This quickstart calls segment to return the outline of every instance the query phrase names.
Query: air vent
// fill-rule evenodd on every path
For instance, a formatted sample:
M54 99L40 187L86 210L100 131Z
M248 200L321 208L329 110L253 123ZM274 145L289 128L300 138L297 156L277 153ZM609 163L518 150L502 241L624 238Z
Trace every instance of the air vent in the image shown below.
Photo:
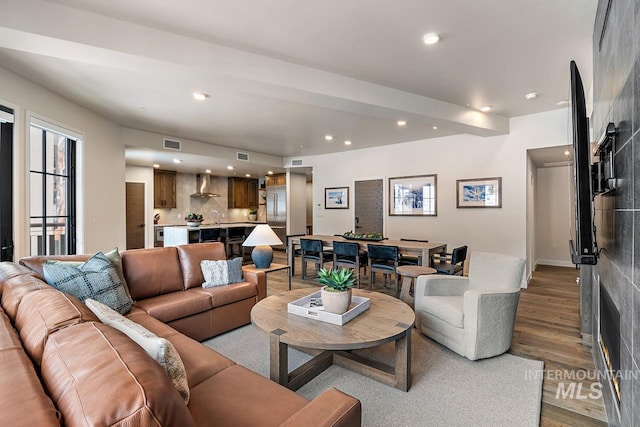
M301 159L292 159L291 164L291 166L302 166L303 162L303 160Z
M237 152L237 160L244 161L249 161L249 153Z
M181 151L181 141L167 139L165 138L164 140L163 147L170 150Z

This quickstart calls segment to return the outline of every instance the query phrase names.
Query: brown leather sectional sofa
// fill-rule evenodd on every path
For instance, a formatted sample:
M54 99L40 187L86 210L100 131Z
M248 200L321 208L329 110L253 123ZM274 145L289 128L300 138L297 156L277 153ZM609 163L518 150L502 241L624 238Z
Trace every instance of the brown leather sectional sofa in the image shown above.
M126 251L122 255L123 270L135 305L127 317L172 342L185 364L191 397L187 406L160 366L140 347L123 334L101 323L82 302L47 285L42 279L42 265L46 259L86 260L88 256L22 258L20 264L0 262L0 425L54 426L58 425L127 426L359 426L361 422L360 401L335 389L330 389L311 401L241 366L198 342L250 322L250 311L255 303L266 296L266 280L263 274L245 274L246 282L206 289L202 288L201 259L225 259L224 246L218 242L176 247Z

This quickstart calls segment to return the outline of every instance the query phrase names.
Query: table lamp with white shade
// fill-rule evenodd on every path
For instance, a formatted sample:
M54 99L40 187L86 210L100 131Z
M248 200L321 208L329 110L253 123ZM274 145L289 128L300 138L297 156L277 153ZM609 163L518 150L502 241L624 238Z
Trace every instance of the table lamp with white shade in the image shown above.
M268 224L259 224L254 229L245 240L242 245L246 247L254 247L251 256L256 268L268 268L273 260L273 251L271 247L273 245L282 245L283 243Z

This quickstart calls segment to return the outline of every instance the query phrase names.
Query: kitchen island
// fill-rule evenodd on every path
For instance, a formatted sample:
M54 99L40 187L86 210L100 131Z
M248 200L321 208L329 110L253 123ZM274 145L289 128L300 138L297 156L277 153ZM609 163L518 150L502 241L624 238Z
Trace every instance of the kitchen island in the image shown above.
M261 223L262 222L239 222L237 223L205 224L203 224L197 227L190 227L185 225L181 226L164 226L164 235L163 246L174 246L192 243L198 243L201 229L221 229L222 231L221 235L224 241L226 230L230 228L252 228Z

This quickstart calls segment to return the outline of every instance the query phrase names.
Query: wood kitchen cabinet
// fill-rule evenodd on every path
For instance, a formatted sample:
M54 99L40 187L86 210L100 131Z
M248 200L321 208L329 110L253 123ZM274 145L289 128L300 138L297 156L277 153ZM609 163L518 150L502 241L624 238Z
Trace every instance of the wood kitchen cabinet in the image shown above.
M266 186L275 186L286 185L286 174L279 174L277 175L267 176L265 180L266 182Z
M176 171L154 170L154 208L176 208Z
M228 180L228 208L232 209L235 208L242 208L253 209L258 208L258 179L230 177Z

